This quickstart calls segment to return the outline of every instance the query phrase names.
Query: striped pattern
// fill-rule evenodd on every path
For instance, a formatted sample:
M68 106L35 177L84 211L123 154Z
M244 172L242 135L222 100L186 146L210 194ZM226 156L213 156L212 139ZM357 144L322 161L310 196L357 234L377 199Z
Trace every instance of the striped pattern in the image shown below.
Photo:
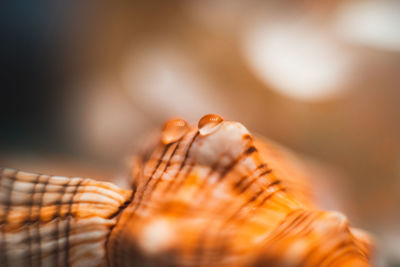
M131 192L120 189L109 183L99 182L89 179L60 177L28 173L10 169L0 169L0 225L1 229L0 242L0 256L1 266L87 266L104 266L106 262L104 245L110 229L115 223L115 215L129 198Z
M336 212L297 210L289 214L285 220L269 235L264 244L260 253L260 258L256 260L255 266L302 266L306 267L317 266L323 267L328 266L350 266L365 267L370 265L368 264L369 251L361 241L369 242L369 240L365 240L350 229L346 218L341 214Z
M339 213L316 210L310 191L309 182L300 162L288 151L268 141L254 138L242 124L230 121L223 121L220 116L208 115L199 122L200 127L191 127L182 120L173 120L172 127L165 127L156 143L134 158L132 190L122 190L111 184L80 178L70 178L31 174L9 169L0 169L0 266L106 266L110 267L147 266L181 266L185 267L216 266L327 267L368 266L372 243L366 233L350 227L345 217Z
M278 146L266 141L255 140L245 127L236 122L222 121L215 131L203 136L195 126L179 139L167 144L161 140L148 150L143 158L133 171L136 175L134 182L136 191L133 201L123 212L118 223L112 231L108 245L110 266L249 266L253 265L266 266L269 260L274 260L274 266L300 266L309 262L309 266L318 266L322 261L307 261L303 256L289 257L284 255L285 247L281 247L273 253L276 257L265 258L259 255L269 255L270 245L274 248L274 242L280 243L280 239L272 238L278 233L285 232L284 236L293 234L293 241L299 238L308 237L309 232L304 232L304 236L294 235L303 225L295 225L294 229L283 226L293 221L294 211L298 210L314 214L314 206L308 184L307 177L300 164L291 154ZM344 250L351 249L362 254L351 254L350 259L358 258L368 266L367 249L360 253L361 242L355 235L345 235L351 230L346 223L344 227L335 228L335 221L322 219L310 215L309 221L313 227L324 229L335 236L338 243L345 237L353 241L346 243ZM331 246L322 250L308 251L313 258L326 259L326 266L336 266L334 258L344 259L345 253L340 252L334 241ZM310 239L305 250L320 245L325 242L322 234L320 239ZM293 262L285 261L290 258Z

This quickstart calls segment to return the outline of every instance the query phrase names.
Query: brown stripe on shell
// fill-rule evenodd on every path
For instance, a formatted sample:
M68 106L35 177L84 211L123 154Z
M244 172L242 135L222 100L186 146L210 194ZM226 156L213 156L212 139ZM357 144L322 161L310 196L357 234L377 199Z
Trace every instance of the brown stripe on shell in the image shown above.
M150 176L146 181L143 187L140 191L140 194L138 194L139 198L136 203L136 206L139 207L146 191L147 187L153 178L153 177L160 166L164 159L163 159L165 155L166 154L173 143L170 143L166 145L165 146L162 153L159 158L157 163Z
M292 234L305 224L306 234L313 230L306 225L312 225L317 219L306 212L296 220L289 220L291 213L296 210L312 210L313 206L307 192L306 179L288 153L281 153L279 148L270 145L262 146L258 140L253 138L241 124L214 118L218 121L204 130L201 122L202 132L198 133L198 128L193 127L162 157L157 151L166 146L162 142L154 147L149 160L141 163L144 169L154 168L155 160L161 161L157 170L153 170L154 176L143 177L138 184L141 193L121 215L121 221L110 238L110 243L119 244L113 248L112 266L130 266L126 263L140 261L142 265L169 266L251 266L258 252L262 254L266 240L276 235L276 240L271 242L279 242L281 235L288 235L285 231L274 234L281 223L287 223L287 230ZM151 229L151 225L156 225L161 221L164 228ZM327 257L322 263L330 262L333 257ZM171 255L168 261L163 261L167 255ZM154 248L161 243L160 250ZM369 246L359 242L364 248ZM134 201L140 200L140 205ZM150 236L144 234L150 231ZM337 246L335 250L341 253ZM131 258L125 253L131 253Z
M45 176L48 178L44 181L43 185L43 189L40 192L40 198L39 203L35 203L38 205L37 212L37 214L34 223L35 221L36 229L36 241L39 248L39 252L37 256L38 262L38 266L42 266L42 249L41 251L42 245L42 240L40 230L40 212L42 207L43 199L44 196L46 192L46 189L49 183L50 176ZM33 205L30 203L28 203L28 205ZM42 175L38 176L41 177L41 176Z
M153 177L161 164L165 155L170 147L174 143L169 143L164 146L155 166L151 173L150 177L146 181L141 191L131 195L135 201L131 201L132 205L130 208L131 210L128 219L124 221L125 223L121 223L117 229L112 229L110 236L113 239L111 243L112 250L114 255L116 255L120 247L120 236L123 232L126 226L125 222L128 222L134 216L136 211L140 206L146 190L147 186L150 182ZM117 265L115 256L108 264L112 266L117 266ZM137 200L134 198L138 198Z
M256 261L255 266L279 266L290 262L295 263L299 266L353 266L349 263L357 264L357 266L369 266L367 257L360 247L355 244L354 238L350 233L348 224L342 215L330 212L314 211L298 210L288 215L286 219L277 227L265 241L260 253L260 257ZM291 251L296 251L296 253L288 253Z
M36 178L33 183L34 183L34 185L31 192L30 191L31 196L29 202L29 208L28 215L25 222L26 226L27 233L28 237L28 247L29 245L27 264L28 266L32 267L34 266L33 262L34 258L34 255L32 251L32 243L33 239L31 235L31 228L33 220L31 219L32 215L32 210L34 197L34 193L36 188L36 186L39 182L40 176L42 175L38 174L37 173Z
M165 195L166 194L171 191L176 192L180 186L181 185L183 184L184 179L191 169L192 165L193 164L189 164L188 170L182 179L177 183L176 181L184 167L187 167L186 164L188 160L191 150L191 149L193 145L200 133L198 132L200 131L196 131L196 132L192 138L187 148L186 152L182 161L180 167L178 171L175 175L173 180L169 184L164 191ZM177 184L177 186L174 187L175 184Z
M162 179L162 177L167 171L171 164L171 162L173 158L178 150L180 146L182 139L179 139L176 143L175 147L172 152L161 174L156 180L156 181L149 192L148 197L146 201L151 201L151 199L152 193L156 191L158 185Z
M136 188L133 188L133 189L130 196L126 202L120 207L118 211L111 215L109 218L110 219L116 218L116 224L112 225L108 234L105 242L106 258L107 262L107 266L112 266L113 260L112 258L115 247L116 248L114 243L113 245L114 247L110 248L110 239L112 235L116 225L117 225L120 219L121 213L132 203L135 196L136 190Z
M254 146L250 146L245 152L245 154L247 154L248 155L253 153L257 151L257 150Z
M177 146L183 141L184 137L177 140L176 146L171 155L167 160L163 158L167 153L168 150L175 142L164 145L161 141L160 145L162 146L162 151L160 155L157 159L157 163L151 172L151 174L146 180L144 185L137 187L141 192L134 195L136 195L133 201L129 207L124 211L125 215L123 219L119 222L118 226L111 232L109 244L109 249L112 256L109 262L109 266L118 266L121 264L119 254L121 250L121 234L126 231L127 223L136 218L137 214L137 210L141 207L144 196L147 190L147 187L150 182L160 166L163 161L166 165L164 171L168 170L168 164L176 152ZM163 189L165 195L169 190L170 192L171 187L179 175L186 162L189 157L190 149L199 134L197 131L190 140L187 147L185 152L183 161L182 161L174 179L169 183L167 187ZM147 164L155 159L152 154ZM157 178L157 181L161 179L162 173L160 177ZM154 191L155 190L150 190L149 194ZM145 169L148 166L144 166ZM158 152L156 150L154 153Z
M245 144L249 147L244 152L239 154L239 156L234 159L230 161L230 163L225 166L221 167L221 160L222 156L219 156L218 160L212 165L208 174L203 180L202 184L198 188L199 193L203 190L202 194L206 195L210 194L210 191L214 191L219 184L223 182L224 178L232 171L234 170L235 166L241 162L241 161L247 157L250 157L252 153L256 152L256 149L251 149L253 147L250 141ZM260 168L266 167L266 164L260 164L255 170L249 173L244 176L237 182L236 182L234 188L240 185L244 182L256 171ZM209 182L210 175L218 171L218 178L217 182L212 185L214 186L210 186L209 185L207 189L206 186ZM251 138L243 138L243 140L251 140ZM250 149L250 153L249 152Z
M254 139L242 125L211 114L200 119L198 128L190 126L182 120L173 120L173 129L164 127L169 136L162 135L153 148L148 150L145 157L137 157L140 162L135 172L135 187L133 191L125 191L105 183L100 183L89 179L35 176L24 174L13 175L8 169L0 184L0 218L8 217L3 225L0 246L6 251L9 262L16 266L21 266L15 246L29 247L28 260L30 266L44 266L58 264L65 266L164 266L335 266L356 262L368 266L368 258L371 247L369 237L352 230L341 216L333 213L316 211L307 191L307 179L291 156L278 148ZM37 234L31 237L30 222L36 226ZM30 215L23 222L20 207ZM48 242L55 239L57 243Z
M219 177L217 183L214 183L212 187L207 188L208 191L214 190L229 172L246 157L248 157L252 154L258 150L252 145L251 141L252 139L250 135L245 135L243 138L248 144L246 149L239 156L233 160L221 170L219 170ZM208 233L208 229L213 226L211 220L209 225L204 227L204 231L200 234L195 251L195 260L200 267L203 264L212 264L209 262L201 262L205 259L204 254L204 247ZM239 214L242 209L248 205L256 200L264 192L261 189L260 191L248 199L248 201L246 202L222 225L227 225ZM254 173L260 169L266 168L267 164L262 163L257 166L257 168L245 176L242 177L239 181L235 183L234 187L239 187L243 182L248 180ZM218 170L218 167L220 160L217 160L215 165L211 166L209 173L204 179L204 182L199 187L199 192L201 188L205 191L204 186L207 182L212 173ZM238 192L241 194L256 181L260 177L270 173L271 172L270 168L255 177ZM222 244L226 244L226 242L218 241ZM277 183L273 182L269 185L274 185ZM203 193L207 195L207 192ZM225 247L223 245L219 247Z
M2 266L54 266L80 266L84 263L88 266L102 266L106 264L104 243L111 227L115 224L115 219L109 217L117 212L129 197L130 191L122 190L109 183L97 182L91 179L71 178L43 175L37 175L10 169L1 169L0 207L2 236L0 244L3 249L1 253Z
M3 256L2 257L2 263L5 267L9 266L8 251L8 243L3 241L6 240L6 226L8 221L10 208L11 208L11 199L15 180L11 178L10 186L9 184L10 188L7 192L4 200L6 207L4 208L4 212L1 220L0 221L1 228L2 232L2 244L0 252ZM14 172L13 176L18 174L18 170L14 170ZM2 184L2 186L5 180L2 175L1 179ZM3 170L2 173L3 175Z
M62 203L62 199L64 196L66 192L68 184L69 186L70 179L63 184L62 185L59 191L59 195L57 200L55 204L56 206L56 211L53 216L52 220L54 225L54 229L52 234L53 238L53 240L59 240L60 236L59 235L60 229L59 231L60 211ZM53 252L52 252L54 259L54 266L58 266L59 264L59 258L60 254L59 241L55 242L55 246ZM69 207L69 201L68 203L68 209Z
M65 266L71 266L69 257L70 251L70 237L72 213L72 207L74 203L74 200L83 181L84 180L79 180L79 182L74 185L74 190L71 197L70 198L68 204L68 210L66 216L67 223L66 226L65 234L66 238L65 248L65 258L64 262Z

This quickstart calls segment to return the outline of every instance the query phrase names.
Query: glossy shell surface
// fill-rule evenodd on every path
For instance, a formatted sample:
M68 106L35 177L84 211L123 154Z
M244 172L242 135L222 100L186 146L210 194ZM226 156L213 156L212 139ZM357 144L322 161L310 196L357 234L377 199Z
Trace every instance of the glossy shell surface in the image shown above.
M110 183L100 182L89 179L63 177L35 174L9 169L0 169L0 224L1 228L0 239L0 266L87 266L105 266L105 243L111 227L116 223L113 214L117 214L121 205L129 198L130 191L120 189Z
M232 121L226 121L216 115L207 115L199 121L198 126L191 126L180 138L168 143L158 141L135 159L134 177L133 181L135 192L133 201L123 212L119 222L112 232L108 248L110 252L112 266L128 266L132 262L140 262L147 266L369 266L370 239L356 230L351 229L344 215L337 212L318 211L312 197L306 173L301 164L291 152L269 141L254 138L242 124Z
M262 138L255 138L241 123L225 120L217 115L209 114L200 119L197 126L191 126L182 119L174 119L167 122L162 129L157 140L133 157L130 183L133 187L126 191L109 183L99 182L90 179L58 177L25 173L9 169L1 169L0 200L1 235L0 244L0 262L5 266L219 266L369 266L372 242L368 234L350 226L345 216L340 213L331 211L320 211L313 199L306 171L294 154L274 143Z

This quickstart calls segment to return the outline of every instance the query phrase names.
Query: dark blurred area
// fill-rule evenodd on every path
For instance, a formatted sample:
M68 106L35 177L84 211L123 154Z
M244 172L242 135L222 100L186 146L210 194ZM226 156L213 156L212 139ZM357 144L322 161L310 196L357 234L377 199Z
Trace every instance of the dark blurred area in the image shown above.
M119 172L124 158L146 134L160 126L166 118L177 116L194 123L205 113L217 113L228 119L240 121L251 130L275 140L302 154L321 175L328 192L336 192L333 206L345 212L353 223L372 232L377 240L377 266L400 266L400 15L400 2L363 0L319 1L306 0L288 1L208 1L71 1L9 2L1 7L0 26L2 40L0 50L3 77L0 111L0 164L30 171L50 172L62 175L85 175L106 179Z

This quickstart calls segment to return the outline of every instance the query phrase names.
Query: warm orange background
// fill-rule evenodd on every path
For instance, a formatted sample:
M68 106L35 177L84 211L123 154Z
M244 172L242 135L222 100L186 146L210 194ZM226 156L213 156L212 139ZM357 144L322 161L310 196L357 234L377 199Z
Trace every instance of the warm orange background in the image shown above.
M267 136L304 155L321 187L316 195L323 195L324 206L343 210L353 223L374 233L377 238L381 257L376 261L383 266L394 266L400 262L400 92L400 6L398 1L347 0L337 1L211 1L129 1L125 2L99 1L95 5L80 1L61 4L11 4L3 10L2 23L5 46L2 50L8 72L1 92L0 164L32 171L51 172L63 175L91 176L106 179L119 173L124 159L148 133L157 128L166 118L179 116L195 124L204 113L217 113L228 119L240 121L254 132Z

